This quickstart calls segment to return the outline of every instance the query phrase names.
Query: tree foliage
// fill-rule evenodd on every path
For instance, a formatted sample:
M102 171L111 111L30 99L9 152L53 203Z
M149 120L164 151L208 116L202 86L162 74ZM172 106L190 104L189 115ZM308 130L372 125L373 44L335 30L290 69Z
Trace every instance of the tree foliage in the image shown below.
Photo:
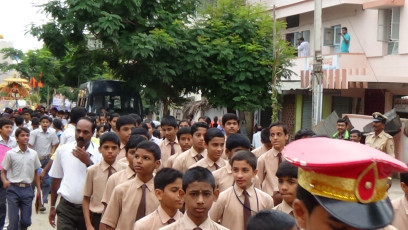
M32 28L32 33L42 39L51 52L61 60L61 69L64 83L69 86L83 82L96 76L101 76L100 71L105 66L109 68L112 75L127 81L136 90L141 91L147 101L162 101L166 110L170 104L182 101L184 94L201 91L213 106L222 106L242 110L252 110L270 105L271 82L275 76L282 76L271 70L274 63L272 36L273 21L261 6L245 5L243 0L219 0L213 5L206 5L204 14L197 14L198 0L162 0L158 1L136 0L131 1L117 0L53 0L42 6L45 13L49 14L51 20L46 24ZM99 48L93 50L88 46L89 40L97 40L103 45ZM284 66L288 57L284 57L278 67ZM277 23L278 30L285 26L281 23ZM284 50L286 44L280 43Z
M244 0L218 0L217 4L207 7L203 18L198 21L195 29L197 49L204 57L203 79L200 83L203 95L207 97L212 105L227 106L234 109L245 111L250 111L271 105L271 83L277 77L287 76L274 74L272 67L276 64L281 67L289 62L290 54L294 52L282 40L278 44L287 55L277 63L273 47L273 19L261 5L246 5ZM276 25L279 32L285 25L279 21Z

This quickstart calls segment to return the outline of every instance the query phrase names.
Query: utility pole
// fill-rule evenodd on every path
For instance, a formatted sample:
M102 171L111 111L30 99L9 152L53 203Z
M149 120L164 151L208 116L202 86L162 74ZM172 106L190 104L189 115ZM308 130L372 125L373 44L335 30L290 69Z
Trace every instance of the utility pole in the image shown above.
M312 127L317 125L320 121L322 117L323 91L322 81L323 77L322 66L322 56L321 52L322 46L322 0L315 0L314 21L314 52L315 50L312 76L313 96L312 100L313 108L312 117L313 115L312 123Z

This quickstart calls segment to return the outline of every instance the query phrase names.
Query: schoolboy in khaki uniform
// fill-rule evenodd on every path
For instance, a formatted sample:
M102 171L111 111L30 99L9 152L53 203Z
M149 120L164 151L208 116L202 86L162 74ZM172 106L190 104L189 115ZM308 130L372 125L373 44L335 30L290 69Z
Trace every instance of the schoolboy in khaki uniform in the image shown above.
M205 146L207 150L207 155L196 163L191 166L190 167L190 168L198 166L203 167L208 169L212 172L225 166L226 164L225 160L222 159L221 156L224 151L225 139L224 135L219 129L215 128L212 128L206 131L204 138L205 142Z
M184 173L185 172L194 164L203 158L207 155L207 150L205 149L205 145L204 136L207 131L207 124L202 122L197 122L192 125L191 129L191 133L193 142L193 146L188 150L180 154L176 159L173 165L173 168L178 170Z
M228 161L225 166L213 172L214 177L216 182L216 186L220 192L224 191L229 188L234 184L234 179L230 162L230 160L235 153L241 150L249 151L251 145L249 140L246 136L239 134L233 134L227 139L225 152L228 159ZM254 186L260 190L259 178L256 176L253 180Z
M239 122L239 120L236 114L230 113L226 113L228 114L224 114L222 118L222 124L221 126L225 133L226 139L227 142L229 136L238 133L240 129ZM227 160L228 158L224 150L222 157L222 158Z
M270 142L269 136L270 136L269 132L269 128L268 127L261 130L261 141L262 145L259 147L253 150L252 149L252 153L254 153L257 158L258 158L266 152L270 150L272 147L271 140Z
M293 216L293 210L292 206L293 202L296 197L296 191L298 183L297 178L298 171L297 167L292 165L289 162L285 161L279 165L276 175L278 178L278 185L279 191L282 196L283 200L280 204L274 207L275 210L281 211Z
M216 223L209 218L208 213L213 203L218 198L218 190L215 189L215 182L211 172L207 169L200 167L196 167L188 170L183 177L183 186L185 206L186 211L183 217L179 220L165 227L161 228L161 230L199 230L197 229L206 230L225 230L228 229Z
M136 178L119 185L114 189L101 221L101 225L104 225L106 229L127 230L132 229L135 221L153 212L159 206L159 202L154 194L153 173L160 165L160 150L156 143L148 141L144 141L138 144L133 163L136 174Z
M136 121L133 117L129 115L124 115L126 116L121 116L117 119L116 124L117 133L119 136L121 141L120 150L119 155L118 153L117 159L120 160L123 158L125 158L126 152L125 146L129 140L133 128L136 127Z
M408 173L401 173L400 176L400 181L401 187L405 195L398 199L393 201L392 203L395 215L393 220L392 225L398 229L403 229L408 228Z
M287 125L282 122L276 122L269 125L270 134L270 138L273 148L258 158L258 175L261 185L262 191L263 191L271 195L274 199L275 205L279 204L282 200L282 199L279 193L278 184L278 179L276 176L276 172L280 163L283 161L282 153L281 153L289 138Z
M181 148L181 152L179 152L169 157L167 165L167 167L172 168L175 160L181 153L186 151L190 149L192 146L192 138L191 131L190 127L180 127L177 133L177 138L179 142Z
M294 215L298 226L306 230L325 229L377 229L381 228L392 229L389 225L393 220L394 214L391 202L387 195L388 184L387 177L395 171L400 172L407 172L408 168L406 164L373 148L353 142L328 138L317 137L307 139L297 140L286 146L283 152L285 159L292 164L298 167L298 185L296 193L297 198L293 202Z
M181 148L176 135L178 131L178 127L177 120L172 116L167 116L162 118L161 123L161 131L165 137L164 141L161 142L159 146L161 151L161 166L159 167L163 167L167 166L169 157L177 153L181 152Z
M271 196L253 187L252 180L256 175L257 171L256 168L257 160L255 155L248 151L239 151L232 157L231 162L235 184L220 194L216 202L210 210L210 217L215 221L220 220L220 224L230 229L239 230L246 230L246 224L252 215L262 210L272 209L274 205Z
M107 181L105 189L104 189L101 201L105 208L109 202L111 195L113 191L116 186L130 180L134 179L136 174L134 170L133 164L133 160L136 152L137 145L141 142L147 140L142 137L137 135L132 135L129 139L129 140L125 147L126 151L126 157L128 161L128 165L125 169L118 172L109 177Z
M102 197L108 178L113 174L124 169L127 166L115 160L119 152L120 140L117 134L110 132L106 132L100 138L100 143L99 152L102 154L103 160L97 164L87 168L87 175L85 180L85 184L83 192L84 197L82 205L85 222L88 229L94 228L95 230L99 229L100 222L102 213L104 209L104 206L101 202Z
M162 168L156 175L154 179L155 191L156 196L160 202L160 205L155 211L139 220L134 224L133 230L156 230L167 225L172 223L180 219L184 215L178 210L183 207L184 202L182 196L183 196L182 187L182 173L177 170L169 168Z

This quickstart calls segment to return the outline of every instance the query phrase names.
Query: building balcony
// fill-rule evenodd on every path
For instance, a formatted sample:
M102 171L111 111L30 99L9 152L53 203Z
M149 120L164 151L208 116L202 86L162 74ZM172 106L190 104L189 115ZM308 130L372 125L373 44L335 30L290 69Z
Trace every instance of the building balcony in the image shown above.
M323 55L323 89L340 89L363 88L367 88L370 77L370 71L367 70L367 58L365 54L357 53L341 53L337 54ZM314 57L310 56L306 57L297 58L293 60L293 67L290 69L298 75L292 78L294 80L300 80L301 84L301 88L305 89L311 87L312 72Z

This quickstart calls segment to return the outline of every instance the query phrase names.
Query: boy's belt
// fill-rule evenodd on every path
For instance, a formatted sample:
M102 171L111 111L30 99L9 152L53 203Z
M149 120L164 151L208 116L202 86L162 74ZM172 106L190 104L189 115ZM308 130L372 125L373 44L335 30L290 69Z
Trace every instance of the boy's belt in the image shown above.
M12 185L23 188L28 187L30 187L32 185L28 183L11 183Z

